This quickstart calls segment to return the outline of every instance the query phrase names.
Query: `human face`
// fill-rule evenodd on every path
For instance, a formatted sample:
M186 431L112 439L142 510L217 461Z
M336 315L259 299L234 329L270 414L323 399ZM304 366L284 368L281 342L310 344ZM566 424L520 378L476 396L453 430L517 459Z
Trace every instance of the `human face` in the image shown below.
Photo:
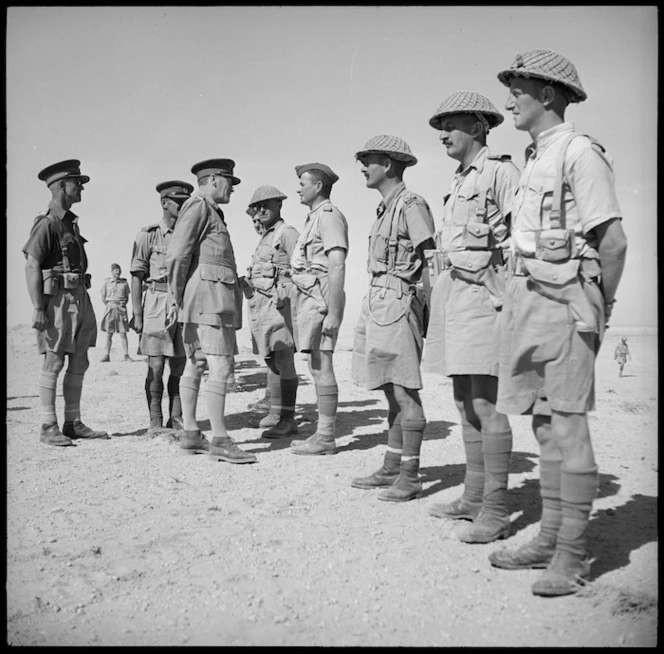
M121 274L121 270L118 268L112 268L111 271L113 279L116 280L119 278Z
M300 176L299 185L297 192L300 198L301 203L311 207L313 204L320 191L321 186L320 182L315 181L307 171Z
M475 117L468 114L451 114L444 117L440 124L440 134L439 138L442 144L446 149L448 156L457 160L462 161L473 146L475 139L473 135L473 128L478 121Z
M281 201L275 199L271 199L255 204L254 206L256 210L255 219L258 219L263 228L267 229L280 218Z
M64 186L63 189L66 197L71 205L81 201L81 194L84 187L83 183L80 178L70 178L63 181Z
M361 156L360 161L362 165L361 171L365 178L367 188L378 189L387 179L387 174L386 157L382 155L372 153Z
M507 111L512 113L515 127L519 130L526 131L536 129L546 111L545 107L540 100L540 95L542 88L542 84L536 80L519 77L514 77L510 83L510 88L507 101L505 107Z
M169 216L175 220L177 219L180 211L180 205L173 200L165 197L162 201L162 206L165 211Z
M258 235L263 234L264 230L260 220L260 217L256 214L252 216L252 222L255 230Z
M226 177L218 175L213 175L212 177L216 183L216 187L214 191L214 201L220 204L228 204L230 200L230 196L234 191L230 179Z

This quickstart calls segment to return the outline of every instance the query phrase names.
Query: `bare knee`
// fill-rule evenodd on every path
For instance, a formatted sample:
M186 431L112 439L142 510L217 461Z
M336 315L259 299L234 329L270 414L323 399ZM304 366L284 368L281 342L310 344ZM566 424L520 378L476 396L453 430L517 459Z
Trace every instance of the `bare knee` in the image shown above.
M64 366L64 355L59 355L53 352L46 352L44 358L43 367L43 371L58 374L63 370Z
M160 356L148 356L148 365L154 377L160 379L163 377L164 369L164 357Z

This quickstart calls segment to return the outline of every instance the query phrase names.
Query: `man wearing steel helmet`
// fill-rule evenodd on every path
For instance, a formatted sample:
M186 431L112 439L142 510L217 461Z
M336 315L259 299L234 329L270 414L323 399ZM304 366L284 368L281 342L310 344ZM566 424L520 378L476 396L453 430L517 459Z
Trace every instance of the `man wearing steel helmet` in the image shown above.
M270 411L260 422L259 426L266 429L261 436L269 439L280 438L297 433L298 429L294 418L298 381L294 360L294 346L290 300L292 285L290 278L290 261L299 233L294 227L287 225L281 216L282 203L286 196L274 186L260 186L255 191L248 206L254 209L263 231L248 271L247 279L255 291L249 302L251 332L259 353L265 360L268 367L268 383L270 390Z
M338 387L333 365L333 355L342 320L345 303L344 287L346 258L348 250L348 227L344 215L330 201L332 186L339 178L327 165L317 162L294 167L300 181L298 191L301 203L309 207L310 211L291 258L293 289L293 324L296 349L307 354L310 371L314 379L318 410L317 432L305 440L296 439L291 442L291 452L300 455L328 455L336 453L335 429L338 400Z
M182 206L166 256L169 289L177 309L187 360L180 381L180 392L183 414L184 432L180 439L180 446L185 453L209 452L212 459L239 464L256 462L256 456L240 449L228 433L225 424L225 401L228 382L233 372L236 349L235 329L241 327L241 297L233 248L223 213L218 204L228 204L235 185L241 182L233 173L234 163L231 159L210 159L195 164L191 170L198 180L198 188ZM196 421L196 408L202 375L209 366L209 378L206 384L206 401L213 437L211 444L201 434Z
M473 91L459 91L446 98L430 120L430 125L440 131L440 139L448 155L459 162L449 193L445 198L442 228L437 234L439 251L433 255L439 272L432 294L432 313L425 355L428 368L452 377L454 400L460 414L466 464L463 495L450 503L432 505L430 514L441 518L473 521L459 526L455 533L460 540L470 543L485 543L509 536L510 524L507 494L512 435L507 417L496 411L498 380L499 320L504 290L504 253L509 241L509 219L520 172L507 155L492 155L486 144L488 131L502 123L503 117L487 97Z
M131 264L133 307L132 327L140 336L138 353L147 357L148 368L145 383L145 389L150 419L149 432L160 429L163 425L162 401L164 389L163 379L165 364L168 358L170 372L167 384L169 399L169 415L166 426L178 429L184 428L179 387L180 380L186 361L180 324L176 320L176 309L169 299L167 284L167 270L165 260L182 204L192 195L193 185L179 180L168 180L157 185L163 215L160 221L144 227L138 233L133 244Z
M369 237L368 266L370 284L356 328L353 352L353 377L359 383L365 383L369 390L383 390L388 403L388 442L382 467L368 476L354 479L351 486L363 489L385 488L377 495L380 500L398 502L409 501L421 495L422 484L418 474L421 445L426 422L419 391L422 387L420 364L426 327L424 282L428 285L427 266L424 251L433 247L434 220L427 202L420 196L408 190L403 181L404 169L417 163L417 159L404 139L389 135L379 135L370 139L356 155L368 187L379 191L382 197Z
M513 208L512 239L501 338L498 410L510 414L532 414L532 428L540 446L540 483L542 514L538 536L518 549L493 552L489 558L494 566L508 569L547 568L531 589L535 595L554 596L574 593L591 568L587 557L587 528L598 483L598 473L589 432L587 412L594 408L594 363L610 313L624 265L626 245L616 193L612 162L598 143L579 132L564 118L567 104L587 99L575 66L563 56L547 50L535 50L518 56L510 68L497 74L500 81L510 88L506 108L513 115L516 128L528 132L533 141L526 151L526 162Z
M90 286L90 276L87 272L88 262L84 245L86 241L80 234L77 216L69 210L73 204L80 202L83 187L91 178L80 173L80 160L66 160L47 167L38 174L38 178L46 184L52 195L47 210L35 218L26 245L22 248L26 258L26 279L29 293L34 309L31 326L36 330L38 352L45 355L39 382L39 394L42 412L41 442L55 446L72 446L75 439L108 439L107 432L93 430L80 421L80 404L84 375L89 366L88 349L96 344L97 328L95 315L87 290ZM68 356L68 365L63 378L64 416L63 431L59 430L55 409L57 380L64 367L65 356Z

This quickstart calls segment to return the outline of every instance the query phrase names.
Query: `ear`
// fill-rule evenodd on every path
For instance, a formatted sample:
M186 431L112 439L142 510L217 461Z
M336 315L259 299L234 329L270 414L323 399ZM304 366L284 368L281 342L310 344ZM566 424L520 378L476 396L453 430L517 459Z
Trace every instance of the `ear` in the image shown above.
M542 103L545 107L549 107L553 102L556 94L556 90L553 86L546 84L548 85L543 86L540 92L540 99Z
M470 135L474 138L481 136L484 132L484 127L480 120L476 120L473 124L473 126L471 130Z

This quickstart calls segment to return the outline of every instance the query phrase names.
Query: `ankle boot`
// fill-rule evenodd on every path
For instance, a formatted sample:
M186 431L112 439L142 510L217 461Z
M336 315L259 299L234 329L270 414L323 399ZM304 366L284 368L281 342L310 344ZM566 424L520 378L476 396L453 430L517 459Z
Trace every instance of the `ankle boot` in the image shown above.
M386 501L399 502L405 502L420 497L422 490L422 483L418 474L419 464L419 457L401 462L399 475L393 485L378 494L378 499Z
M463 495L452 502L447 504L441 503L432 505L429 510L429 514L435 517L441 518L445 518L453 520L474 520L479 513L482 507L482 502L474 502L468 501Z
M561 596L575 593L582 587L584 580L590 573L590 562L583 556L576 555L566 551L557 549L548 567L538 581L533 584L531 593L541 596Z
M383 464L377 471L366 477L361 477L353 479L351 483L351 487L362 489L372 489L382 487L387 487L392 486L399 476L399 469L390 469Z
M488 558L492 565L499 568L511 570L532 569L536 569L547 568L551 561L555 552L556 546L555 540L544 536L540 533L535 538L514 550L505 549L492 552Z
M468 543L488 543L500 539L506 538L510 535L511 527L509 515L503 515L483 507L472 523L462 525L457 529L456 534L460 541Z

